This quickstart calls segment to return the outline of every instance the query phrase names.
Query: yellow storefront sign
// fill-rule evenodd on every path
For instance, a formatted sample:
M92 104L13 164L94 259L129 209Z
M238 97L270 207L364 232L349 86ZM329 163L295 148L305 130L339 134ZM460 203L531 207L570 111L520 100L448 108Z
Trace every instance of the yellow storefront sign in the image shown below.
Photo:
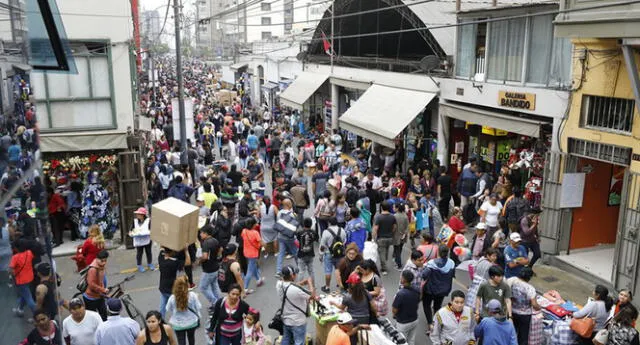
M527 110L535 110L535 103L536 95L532 93L527 93L507 91L499 91L498 105L511 108Z

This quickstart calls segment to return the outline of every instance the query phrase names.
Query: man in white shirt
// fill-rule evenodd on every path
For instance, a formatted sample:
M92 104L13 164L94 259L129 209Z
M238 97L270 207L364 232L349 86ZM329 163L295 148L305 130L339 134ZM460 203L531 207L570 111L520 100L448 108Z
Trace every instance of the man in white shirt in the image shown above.
M97 312L86 310L83 299L81 298L75 298L69 301L69 308L71 315L64 319L63 324L63 337L66 343L72 345L95 345L95 339L94 335L97 329L103 322L100 316Z

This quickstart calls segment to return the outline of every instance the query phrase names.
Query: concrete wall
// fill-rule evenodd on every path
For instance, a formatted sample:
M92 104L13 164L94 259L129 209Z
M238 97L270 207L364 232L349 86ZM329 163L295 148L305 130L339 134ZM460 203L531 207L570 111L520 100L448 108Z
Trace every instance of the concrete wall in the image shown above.
M573 41L575 47L582 47L589 50L608 51L612 54L618 53L615 57L599 54L587 54L585 73L582 77L582 63L576 58L573 63L573 76L577 90L573 94L569 115L562 133L562 148L565 152L568 147L568 138L570 137L619 146L629 147L633 149L633 153L640 153L640 140L636 139L640 136L640 119L636 104L632 133L628 135L619 134L580 127L582 100L582 95L590 95L630 99L634 97L623 56L616 39L577 39ZM640 172L640 162L632 160L631 171ZM636 64L640 63L638 54L636 52Z
M43 134L42 137L53 137L94 134L126 134L127 128L134 128L134 119L132 95L132 86L129 43L133 36L130 4L128 0L94 1L89 2L85 0L65 0L58 3L67 35L69 40L111 40L111 53L114 83L114 94L116 106L116 114L117 128L112 130L56 133ZM88 147L85 149L100 149L100 147Z

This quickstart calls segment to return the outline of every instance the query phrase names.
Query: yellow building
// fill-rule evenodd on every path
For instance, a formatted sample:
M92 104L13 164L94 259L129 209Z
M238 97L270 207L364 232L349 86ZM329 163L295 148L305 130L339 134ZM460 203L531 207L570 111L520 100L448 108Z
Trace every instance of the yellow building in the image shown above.
M638 76L640 38L640 3L608 1L563 0L555 24L556 35L571 38L573 44L572 59L573 83L569 108L560 129L560 152L551 153L546 167L543 194L543 220L541 244L545 253L552 254L551 261L566 268L588 275L591 281L602 283L617 289L629 289L636 294L640 293L639 274L640 236L640 83Z

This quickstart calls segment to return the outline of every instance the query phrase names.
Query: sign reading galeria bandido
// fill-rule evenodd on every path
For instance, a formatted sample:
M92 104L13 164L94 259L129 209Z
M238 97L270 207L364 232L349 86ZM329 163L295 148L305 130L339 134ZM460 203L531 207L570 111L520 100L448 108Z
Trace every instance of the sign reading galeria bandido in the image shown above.
M498 103L500 106L518 109L528 110L535 111L535 103L536 95L531 93L527 93L508 91L499 91L499 96Z

